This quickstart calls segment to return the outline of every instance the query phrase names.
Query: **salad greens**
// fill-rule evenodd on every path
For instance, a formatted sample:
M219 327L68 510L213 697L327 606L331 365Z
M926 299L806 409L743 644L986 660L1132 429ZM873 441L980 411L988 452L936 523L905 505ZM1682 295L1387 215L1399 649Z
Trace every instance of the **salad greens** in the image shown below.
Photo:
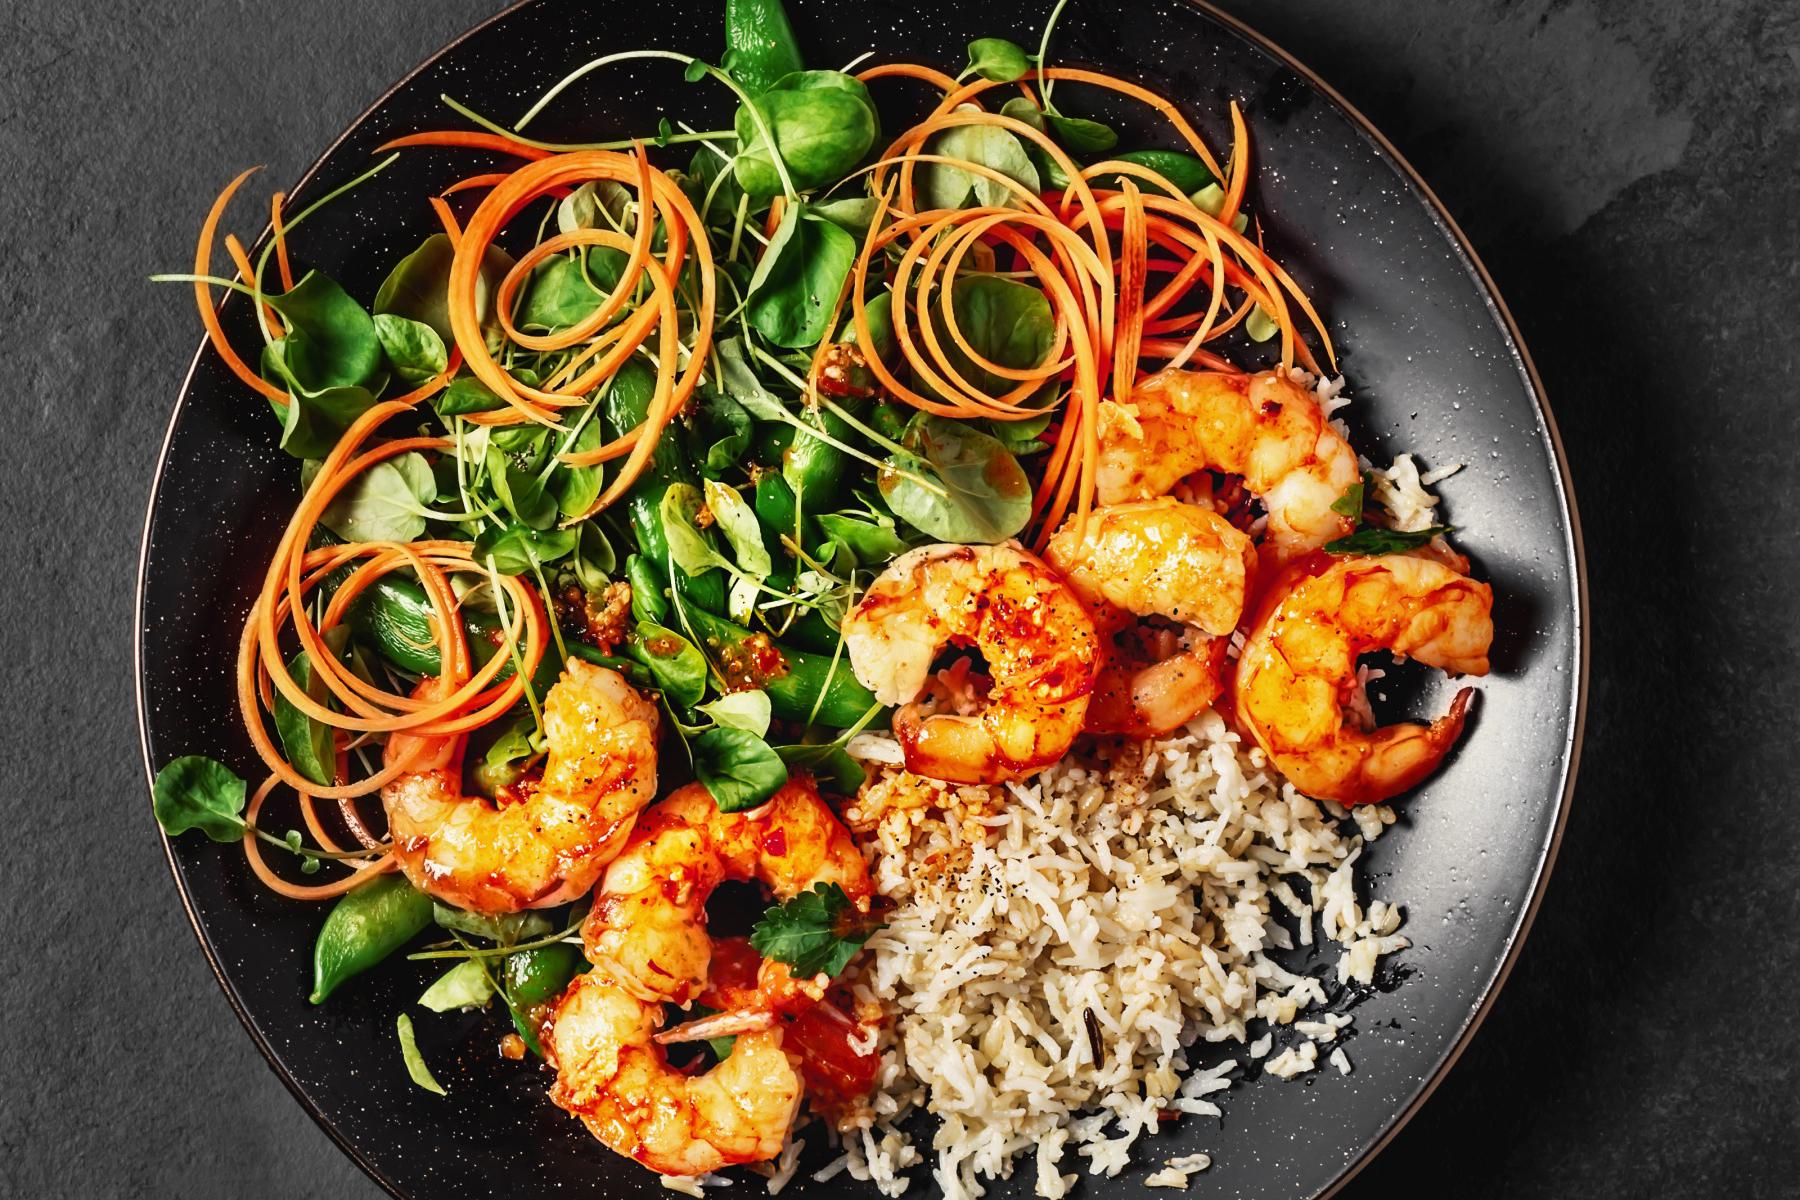
M431 233L395 262L371 297L359 298L316 268L279 290L268 245L242 284L199 275L157 277L248 294L263 344L239 376L267 397L304 484L330 483L307 548L326 555L338 543L466 546L472 569L455 574L455 611L476 669L521 685L516 702L470 734L465 787L505 803L544 767L543 698L571 657L605 665L656 699L664 718L663 783L697 780L725 813L757 808L800 771L829 791L853 793L865 780L849 740L888 715L850 670L839 625L869 583L892 559L928 541L997 542L1019 535L1035 515L1028 461L1043 452L1062 384L1052 379L1024 398L1026 420L954 420L890 399L894 379L926 398L964 392L1019 401L1011 376L1048 365L1059 331L1051 300L1026 272L1001 270L989 245L936 284L926 331L945 349L941 374L897 352L893 284L899 246L861 258L884 206L866 170L883 145L882 119L867 86L845 71L809 67L780 0L727 0L724 50L717 65L661 49L607 55L569 73L509 129L445 97L494 147L634 151L633 139L557 146L522 132L544 107L593 70L627 60L678 64L689 86L726 89L735 105L729 129L701 130L669 117L640 134L695 213L711 276L689 255L657 294L621 245L642 233L656 257L676 242L670 212L615 179L589 179L527 206L473 266L473 300L452 294L456 231ZM281 848L309 875L334 859L359 873L325 918L314 952L314 1004L433 930L413 959L450 962L417 1002L432 1013L505 1005L520 1039L536 1053L538 1014L585 965L577 947L581 905L499 917L446 908L382 867L386 845L330 852L247 819L247 784L222 763L190 755L167 763L155 778L155 814L164 831ZM346 708L320 674L403 696L444 668L425 576L398 569L361 579L348 605L327 606L356 568L350 557L322 570L306 608L321 638L280 654L301 697L276 688L267 701L282 755L300 778L325 788L376 770L380 737L349 739L316 714ZM938 129L922 150L954 160L920 165L917 194L930 208L1021 207L1021 198L982 167L1034 194L1069 184L1061 163L1014 127L983 121ZM1058 3L1035 54L1002 37L974 39L960 78L1012 83L1037 71L1035 95L1009 98L999 112L1081 158L1110 154L1120 139L1109 125L1058 108L1043 62ZM751 940L802 974L837 974L875 928L832 884L770 909ZM410 441L342 479L323 477L345 431L374 408L402 396L428 399L380 431ZM1207 165L1181 150L1140 149L1117 154L1215 207L1224 196ZM671 322L578 393L562 390L654 300L671 308ZM483 350L510 381L560 401L543 419L515 420L501 378L464 359ZM530 678L517 631L524 596L547 613L548 643ZM406 1069L419 1086L441 1093L402 1013L397 1027ZM662 411L668 377L703 363L679 414ZM614 315L587 347L557 340L605 306ZM319 207L382 171L390 157L285 222L287 238ZM861 339L844 298L854 276L864 286ZM656 438L643 462L622 473L638 429ZM1366 529L1330 548L1421 536Z

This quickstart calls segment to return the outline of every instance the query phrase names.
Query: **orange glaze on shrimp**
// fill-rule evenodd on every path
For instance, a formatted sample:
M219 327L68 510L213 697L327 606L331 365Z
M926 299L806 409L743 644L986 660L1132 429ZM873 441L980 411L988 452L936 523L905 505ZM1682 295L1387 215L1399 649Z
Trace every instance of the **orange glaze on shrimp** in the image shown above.
M1089 731L1151 738L1177 729L1210 705L1220 693L1225 640L1240 620L1258 564L1251 539L1211 509L1166 498L1100 507L1081 525L1071 520L1052 537L1045 555L1087 607L1101 636L1101 663L1085 724ZM1157 630L1140 623L1144 617L1161 617L1186 628Z
M1314 393L1280 369L1248 375L1165 370L1138 385L1126 403L1109 401L1101 405L1097 486L1099 502L1105 505L1166 495L1182 478L1204 468L1242 477L1249 491L1261 498L1268 517L1264 551L1277 563L1289 561L1351 532L1355 521L1330 507L1361 479L1355 452L1325 417Z
M727 879L760 881L783 900L826 881L840 886L860 911L867 912L872 890L866 866L846 830L805 777L796 777L755 811L725 815L699 783L679 789L647 813L605 875L582 933L593 971L577 978L551 1015L544 1038L548 1059L558 1073L551 1099L582 1119L597 1138L614 1150L666 1175L698 1175L731 1164L768 1160L780 1153L804 1092L804 1080L784 1047L782 1026L769 1018L741 1028L731 1055L706 1073L692 1076L672 1067L657 1036L666 1003L685 1004L708 992L714 946L705 928L705 902L717 885ZM767 987L788 1008L822 996L825 980L788 980L785 971L770 971Z
M1460 735L1473 689L1460 690L1448 713L1428 726L1406 723L1365 731L1351 722L1348 703L1358 691L1357 657L1380 648L1457 674L1486 675L1492 634L1492 589L1431 558L1407 554L1329 560L1321 556L1298 563L1273 585L1249 633L1236 672L1234 696L1237 715L1280 772L1305 794L1351 805L1383 801L1416 785L1433 772Z
M892 561L843 622L844 644L855 676L883 703L901 705L892 722L910 772L962 783L992 783L1018 777L1060 760L1081 730L1096 672L1097 640L1092 620L1065 582L1039 559L1015 545L938 545L917 548ZM926 692L934 657L946 646L971 646L983 653L991 682L984 709L976 715L934 711L919 699Z
M415 769L385 785L382 795L399 864L413 885L444 902L477 912L502 913L567 903L587 893L625 840L639 812L655 793L657 709L613 671L573 658L545 697L543 723L548 755L541 780L522 802L502 805L462 793L461 770L464 738L424 739L402 733L389 737L385 752L391 763L414 754ZM421 696L436 688L435 679L420 686Z

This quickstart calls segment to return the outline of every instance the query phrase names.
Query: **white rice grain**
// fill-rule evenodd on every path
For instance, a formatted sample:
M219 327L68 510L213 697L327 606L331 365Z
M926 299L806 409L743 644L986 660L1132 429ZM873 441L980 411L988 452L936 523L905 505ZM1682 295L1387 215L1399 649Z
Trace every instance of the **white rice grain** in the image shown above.
M1038 1197L1061 1200L1075 1179L1068 1165L1105 1178L1123 1171L1142 1138L1160 1132L1170 1114L1215 1116L1234 1061L1189 1073L1188 1048L1200 1043L1247 1045L1252 1059L1269 1054L1273 1036L1250 1027L1304 1022L1300 1031L1329 1041L1348 1018L1308 1014L1327 1000L1323 982L1270 959L1294 939L1272 911L1298 921L1308 943L1337 944L1339 979L1371 976L1379 956L1403 945L1396 906L1358 900L1353 872L1367 842L1385 826L1381 805L1346 811L1305 798L1274 775L1260 749L1243 744L1218 715L1206 712L1183 731L1142 746L1111 746L1073 755L1031 779L993 788L941 784L891 767L899 748L882 735L861 735L851 749L876 771L844 816L871 850L875 886L893 906L847 977L858 994L889 1008L878 1093L858 1128L843 1130L844 1155L814 1178L846 1171L896 1196L917 1153L896 1126L920 1106L938 1117L932 1177L946 1200L972 1200L1029 1154ZM1268 1073L1289 1077L1315 1068L1320 1049L1312 1037L1264 1064ZM1159 1186L1183 1187L1193 1169L1156 1171Z

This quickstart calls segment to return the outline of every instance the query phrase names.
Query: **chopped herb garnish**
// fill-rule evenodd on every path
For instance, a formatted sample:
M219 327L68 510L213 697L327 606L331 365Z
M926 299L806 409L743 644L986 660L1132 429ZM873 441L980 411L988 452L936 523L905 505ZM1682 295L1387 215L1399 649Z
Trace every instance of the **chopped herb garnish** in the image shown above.
M795 977L837 976L871 935L885 925L859 913L841 886L835 883L821 883L782 904L770 907L753 929L749 940L759 954L789 964Z
M1364 510L1366 485L1364 479L1359 478L1357 482L1351 485L1330 507L1335 514L1359 520Z

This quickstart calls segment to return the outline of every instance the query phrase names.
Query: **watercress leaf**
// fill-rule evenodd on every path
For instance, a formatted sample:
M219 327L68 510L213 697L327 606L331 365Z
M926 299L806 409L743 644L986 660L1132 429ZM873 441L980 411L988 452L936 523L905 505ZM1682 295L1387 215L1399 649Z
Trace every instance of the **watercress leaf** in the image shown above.
M558 203L557 224L560 233L570 233L582 229L607 229L628 233L634 228L634 201L631 191L615 180L594 180L583 184Z
M446 388L433 398L432 405L441 418L496 410L504 406L505 402L473 374L461 374L451 380Z
M696 646L680 634L663 626L641 621L636 628L637 639L631 646L635 656L651 671L658 684L672 701L683 707L694 707L704 694L707 676L707 661Z
M674 126L668 117L659 118L657 134L652 140L654 145L660 148L666 147L675 133Z
M716 478L741 465L749 446L753 425L750 414L739 402L723 392L708 391L700 393L697 424L705 450L701 466L707 478Z
M1403 531L1374 526L1366 526L1351 534L1328 542L1324 548L1328 553L1342 555L1377 555L1401 553L1420 548L1437 536L1451 532L1452 526L1433 526L1415 531Z
M840 180L866 156L879 135L879 120L865 85L852 77L836 71L800 71L787 75L737 110L733 125L741 148L733 166L737 182L751 197L768 198L784 191L769 148L751 112L752 104L770 133L795 189L804 191Z
M1359 520L1364 512L1366 483L1360 478L1350 486L1342 495L1330 505L1331 511L1339 515Z
M900 538L891 521L870 519L846 513L821 514L818 519L821 527L834 543L846 549L853 557L856 565L871 567L882 565L907 549L905 541Z
M603 529L592 521L585 521L579 527L579 537L573 565L578 581L585 590L596 593L603 591L612 581L611 577L618 569L616 554L610 540Z
M850 233L860 242L867 234L875 216L877 201L872 197L849 197L813 204L810 211Z
M715 347L713 361L718 369L721 387L753 417L759 420L786 421L787 409L777 397L765 388L750 365L742 341L737 338L722 339Z
M375 377L382 367L382 349L372 317L331 278L312 270L284 294L265 297L287 326L285 368L305 391L365 385Z
M695 58L687 64L683 74L684 81L690 83L698 82L705 78L712 66L700 58Z
M1025 369L1041 364L1054 342L1055 319L1049 300L1040 289L1019 281L982 272L959 275L951 286L952 309L965 340L981 356L1006 368ZM1016 382L981 368L952 339L940 310L932 313L946 357L963 380L988 396L999 396L1016 386Z
M559 465L549 479L556 505L564 517L572 518L586 512L599 497L603 484L603 472L600 465L577 466L564 463ZM586 421L566 448L566 452L579 453L599 448L605 441L603 424L596 416Z
M749 935L752 946L764 957L788 963L795 978L809 978L822 974L836 977L873 933L884 926L859 913L839 883L819 883L812 889L768 909Z
M490 563L498 573L508 575L522 575L565 556L575 550L580 535L573 529L535 530L514 521L506 525L486 529L475 540L472 553L477 562Z
M989 421L984 428L1016 456L1039 452L1047 446L1038 438L1047 428L1054 414L1047 411L1037 416L1017 421Z
M488 478L501 505L521 523L533 530L546 530L554 521L557 514L557 500L546 493L542 482L532 470L518 468L500 449L491 447L487 457Z
M1086 154L1101 153L1110 150L1117 144L1118 138L1115 131L1103 123L1083 118L1070 117L1054 112L1046 111L1044 117L1050 132L1062 146L1074 153Z
M1003 83L1009 83L1021 78L1031 67L1031 58L1023 48L1008 40L999 38L979 38L968 44L968 64L965 73L973 72L988 80Z
M291 765L303 775L322 786L335 783L336 758L334 737L330 727L312 718L293 704L278 688L274 697L274 722L284 751ZM302 650L289 662L289 674L314 701L324 703L324 689L314 678L308 653Z
M867 779L866 770L860 762L848 754L842 745L833 742L814 745L799 745L776 747L776 752L790 768L802 770L810 774L821 789L846 796L854 796Z
M553 255L533 269L514 321L520 329L552 331L575 325L590 315L606 298L593 286L580 258L564 255Z
M739 569L757 579L772 571L772 561L762 539L762 532L753 509L737 490L712 480L705 480L703 484L706 503L730 546Z
M741 729L717 727L700 734L691 744L696 778L706 787L723 813L740 812L756 807L771 797L787 780L787 767L761 737Z
M419 998L417 1004L433 1012L441 1012L483 1008L490 1002L495 990L487 972L481 964L474 960L464 960L438 978Z
M961 422L930 416L913 427L907 441L911 453L895 455L877 478L881 495L896 515L937 540L964 543L997 543L1017 534L1030 519L1031 484L1016 458L997 440ZM910 475L926 475L946 494L922 486Z
M397 1033L406 1070L413 1083L423 1089L440 1096L447 1095L446 1091L433 1076L417 1046L412 1020L409 1015L402 1013L397 1017Z
M448 310L448 279L456 250L445 233L431 234L420 246L395 266L376 294L373 310L376 314L391 313L430 325L447 347L454 341ZM491 298L501 279L509 272L515 260L498 246L488 245L476 282L476 313L485 333L492 337L499 332Z
M402 383L409 388L416 387L442 372L447 364L447 352L444 342L431 327L423 323L393 314L376 314L373 319L377 335L388 363Z
M213 841L226 843L238 840L246 830L241 816L245 803L246 786L244 781L223 764L204 756L185 756L171 761L157 772L153 790L153 808L156 819L164 832L170 836L177 836L191 829L198 829Z
M701 145L696 151L689 168L692 185L689 196L697 210L707 203L710 193L710 206L701 215L709 220L730 221L744 192L736 180L731 161L710 147ZM726 177L714 187L714 183L721 174Z
M1041 186L1039 172L1020 140L1007 130L990 125L966 125L950 128L926 141L926 152L981 165L1017 182L1029 192L1037 193ZM1005 184L949 164L931 163L919 167L923 206L930 209L957 209L973 203L978 206L1019 207L1019 200Z
M771 704L767 692L758 689L729 693L712 702L697 705L697 710L711 717L718 726L741 730L763 738L767 733L771 718Z
M418 452L410 452L371 466L336 496L320 517L321 524L346 541L412 541L425 532L426 520L419 510L436 499L437 481L429 462Z
M271 406L283 426L281 445L284 450L298 458L323 458L350 424L377 401L374 389L362 386L311 388L291 369L290 360L295 348L294 334L265 345L262 355L262 374L288 389L290 402L282 406L271 401Z
M1069 186L1070 178L1058 160L1043 147L1034 141L1021 138L1021 142L1039 173L1042 187L1061 190ZM1002 106L1000 114L1018 120L1039 132L1047 133L1047 124L1043 112L1031 100L1024 97L1013 97Z
M857 241L841 227L811 214L800 203L788 206L750 281L746 299L746 314L752 326L773 344L786 348L808 348L816 345L827 335L830 318L857 255Z
M697 527L696 519L703 503L701 491L689 484L675 483L666 489L658 507L670 553L676 567L691 575L699 575L726 564L724 560Z
M441 928L470 935L501 946L508 946L542 937L550 933L553 927L550 919L540 912L533 911L499 914L476 913L439 902L432 902L429 919Z

